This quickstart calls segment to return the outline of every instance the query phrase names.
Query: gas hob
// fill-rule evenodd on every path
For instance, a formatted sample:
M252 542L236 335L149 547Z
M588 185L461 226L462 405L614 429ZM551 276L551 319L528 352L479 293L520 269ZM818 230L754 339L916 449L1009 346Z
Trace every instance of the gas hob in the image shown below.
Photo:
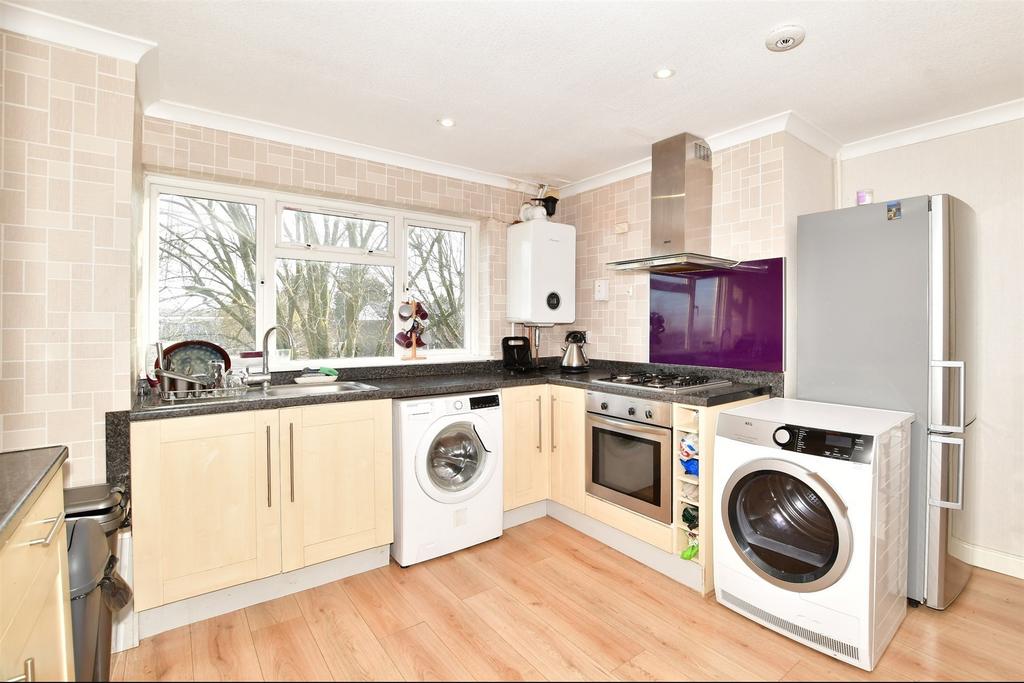
M640 373L615 374L593 381L612 385L629 386L647 389L671 395L677 395L710 388L728 386L733 383L727 380L713 379L703 375L695 374L682 375L669 373Z

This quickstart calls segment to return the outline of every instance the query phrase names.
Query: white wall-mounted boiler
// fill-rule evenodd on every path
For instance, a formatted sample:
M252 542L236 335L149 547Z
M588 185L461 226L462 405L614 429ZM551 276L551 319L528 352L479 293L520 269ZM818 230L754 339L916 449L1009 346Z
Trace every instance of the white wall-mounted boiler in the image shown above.
M576 250L576 231L574 226L542 220L530 220L509 226L507 238L507 320L511 322L544 325L575 322Z

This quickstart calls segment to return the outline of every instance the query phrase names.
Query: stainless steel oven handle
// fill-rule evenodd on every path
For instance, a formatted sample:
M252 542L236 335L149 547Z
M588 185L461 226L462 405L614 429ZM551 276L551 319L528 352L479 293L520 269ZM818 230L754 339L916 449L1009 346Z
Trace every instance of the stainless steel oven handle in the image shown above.
M611 427L616 431L634 434L642 434L654 436L662 439L673 430L667 427L652 426L619 419L593 413L588 413L587 418L588 422L595 424Z

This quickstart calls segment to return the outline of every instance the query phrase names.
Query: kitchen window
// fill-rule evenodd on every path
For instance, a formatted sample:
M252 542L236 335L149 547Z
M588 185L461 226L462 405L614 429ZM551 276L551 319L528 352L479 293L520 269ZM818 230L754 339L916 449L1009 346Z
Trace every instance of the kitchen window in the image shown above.
M469 356L475 351L474 255L477 227L474 222L378 207L199 182L150 178L148 194L152 243L148 299L155 316L145 324L152 342L158 339L166 344L189 339L204 339L222 345L232 357L259 347L263 331L276 323L291 331L291 359L273 352L270 365L277 370L310 366L394 363L406 350L393 343L401 322L396 316L397 303L413 297L427 310L425 353L437 361ZM288 347L284 335L276 335L278 349Z

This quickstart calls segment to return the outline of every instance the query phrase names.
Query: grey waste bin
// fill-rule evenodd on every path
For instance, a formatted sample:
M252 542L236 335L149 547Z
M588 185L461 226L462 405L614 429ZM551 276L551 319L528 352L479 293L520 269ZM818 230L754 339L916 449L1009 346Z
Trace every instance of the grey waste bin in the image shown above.
M117 555L117 530L126 524L130 508L129 498L124 488L106 483L64 489L65 511L66 519L70 521L82 518L91 518L97 521L106 535L111 553Z
M110 551L105 533L99 523L91 519L80 519L67 522L69 572L76 681L109 681L111 642L111 612L104 603L101 585L116 561Z

